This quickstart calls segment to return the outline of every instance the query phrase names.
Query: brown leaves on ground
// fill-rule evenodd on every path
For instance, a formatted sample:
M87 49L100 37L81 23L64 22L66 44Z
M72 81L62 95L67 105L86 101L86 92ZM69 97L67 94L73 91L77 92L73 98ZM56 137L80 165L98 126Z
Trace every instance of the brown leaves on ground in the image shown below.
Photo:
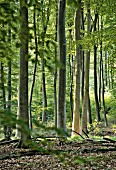
M17 140L9 142L3 143L2 141L0 144L0 170L116 170L116 141L106 137L102 139L102 141L88 139L84 139L84 140L80 142L75 141L62 141L54 139L44 140L39 140L33 143L36 148L32 149L19 149L16 147L18 143L17 144Z

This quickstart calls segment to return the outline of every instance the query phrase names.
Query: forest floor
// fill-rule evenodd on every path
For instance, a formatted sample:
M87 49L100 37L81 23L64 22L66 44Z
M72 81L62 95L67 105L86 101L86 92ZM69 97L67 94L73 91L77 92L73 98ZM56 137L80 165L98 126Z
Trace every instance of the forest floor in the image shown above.
M112 139L111 138L116 135L114 131L112 129L108 130L106 129L104 132L103 137L101 140L95 139L87 139L87 138L80 141L74 140L62 140L49 138L46 140L40 140L38 137L38 142L37 140L35 145L33 142L34 149L19 149L16 147L19 141L15 140L14 140L6 142L1 141L0 144L0 170L59 170L112 170L116 170L116 141ZM35 149L38 144L39 148Z

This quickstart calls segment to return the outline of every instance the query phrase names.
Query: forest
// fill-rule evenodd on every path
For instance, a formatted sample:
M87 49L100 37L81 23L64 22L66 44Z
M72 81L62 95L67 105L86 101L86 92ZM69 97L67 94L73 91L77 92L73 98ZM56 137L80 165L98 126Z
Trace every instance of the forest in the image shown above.
M116 165L116 70L116 4L115 0L9 0L0 0L0 169L17 169L55 169L67 170L86 169L115 169Z

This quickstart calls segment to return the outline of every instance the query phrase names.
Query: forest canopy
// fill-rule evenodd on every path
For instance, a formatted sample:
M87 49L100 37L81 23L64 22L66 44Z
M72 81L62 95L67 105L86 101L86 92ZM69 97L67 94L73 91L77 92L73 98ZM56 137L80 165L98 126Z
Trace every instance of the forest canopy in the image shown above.
M15 133L15 137L20 139L20 145L23 146L27 140L32 138L38 126L52 127L53 132L70 136L87 135L96 122L98 123L102 122L106 128L107 127L116 123L116 117L115 113L116 107L116 33L116 4L115 0L61 0L58 2L55 0L19 0L1 0L0 3L0 83L0 126L2 134L0 137L6 140L10 140Z

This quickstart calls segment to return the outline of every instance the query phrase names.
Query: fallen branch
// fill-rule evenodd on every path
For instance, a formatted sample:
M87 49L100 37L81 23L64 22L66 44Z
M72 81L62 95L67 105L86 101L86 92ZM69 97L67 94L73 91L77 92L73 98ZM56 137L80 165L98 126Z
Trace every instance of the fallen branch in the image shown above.
M103 139L113 143L116 143L116 141L113 140L105 137L103 137Z
M89 138L88 134L83 130L81 131L87 136L85 137Z
M77 132L73 130L71 131L77 134L83 139L85 138L82 136L82 135Z
M0 160L2 160L14 158L19 158L24 156L28 156L41 155L50 155L54 154L58 155L62 153L61 152L65 153L66 152L72 152L72 150L46 150L40 151L42 150L38 151L40 150L30 150L32 151L25 152L21 152L15 153L15 152L8 155L2 155L0 156Z
M105 148L107 149L103 148L91 148L93 149L89 148L91 149L85 149L81 150L81 153L96 153L100 152L103 153L111 151L116 151L116 148Z
M3 141L0 142L0 145L4 145L12 143L19 142L19 140L17 139L15 140Z

